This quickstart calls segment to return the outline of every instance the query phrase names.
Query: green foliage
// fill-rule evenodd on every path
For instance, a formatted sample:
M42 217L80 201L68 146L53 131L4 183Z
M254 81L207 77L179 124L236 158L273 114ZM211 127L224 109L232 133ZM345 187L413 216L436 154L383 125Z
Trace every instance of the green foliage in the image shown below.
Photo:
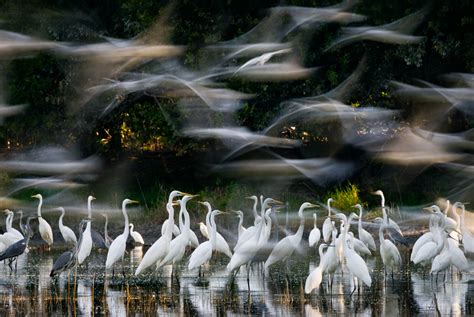
M347 212L353 210L353 206L359 203L359 189L357 185L350 183L344 187L340 187L333 190L329 192L326 196L325 201L330 197L334 199L333 203L331 205L335 208L341 211Z

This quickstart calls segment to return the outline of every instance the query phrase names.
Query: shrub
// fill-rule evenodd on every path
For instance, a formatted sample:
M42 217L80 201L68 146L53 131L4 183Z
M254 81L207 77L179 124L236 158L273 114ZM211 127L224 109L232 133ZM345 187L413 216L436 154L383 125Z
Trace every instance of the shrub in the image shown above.
M341 211L349 211L353 210L353 206L359 203L359 189L357 185L348 182L348 186L336 188L334 191L329 192L325 198L326 202L328 198L332 197L334 200L331 206Z

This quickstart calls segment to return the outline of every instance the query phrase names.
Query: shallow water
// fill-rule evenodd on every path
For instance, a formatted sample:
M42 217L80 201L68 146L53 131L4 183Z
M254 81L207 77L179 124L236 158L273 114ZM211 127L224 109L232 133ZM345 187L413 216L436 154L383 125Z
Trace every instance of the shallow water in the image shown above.
M178 268L179 282L171 276L171 267L166 267L158 272L148 272L139 278L133 277L131 272L139 264L143 251L137 247L126 256L125 264L126 280L122 274L121 266L117 267L114 278L109 274L105 284L103 271L106 253L92 252L87 267L79 268L76 282L72 276L69 281L65 272L58 280L53 280L48 276L54 260L61 251L47 251L43 253L33 250L19 258L17 272L11 272L7 264L0 264L0 314L28 314L87 315L107 313L112 316L121 316L128 314L238 315L243 314L317 316L331 314L349 314L359 316L386 315L411 315L415 314L430 315L437 314L455 316L474 314L474 260L470 260L470 271L460 276L454 272L447 275L445 283L441 275L437 281L431 282L427 270L419 267L394 274L394 280L389 273L385 279L377 256L367 261L373 278L373 286L369 288L363 287L351 294L353 287L347 270L342 274L338 271L335 275L332 288L328 290L326 277L323 288L307 296L302 292L308 271L317 265L318 260L314 250L304 250L312 256L295 255L288 265L288 282L285 273L287 266L274 266L265 278L261 273L261 267L257 265L250 273L250 280L248 286L246 271L242 269L233 281L225 269L227 258L219 257L202 270L204 277L198 277L199 272Z

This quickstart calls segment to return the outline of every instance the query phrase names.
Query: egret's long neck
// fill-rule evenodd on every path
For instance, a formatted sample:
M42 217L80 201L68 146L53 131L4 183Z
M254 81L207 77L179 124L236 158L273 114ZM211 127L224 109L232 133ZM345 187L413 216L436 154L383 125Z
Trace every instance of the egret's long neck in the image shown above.
M328 212L328 217L332 216L331 215L331 207L330 203L331 205L331 201L329 198L327 202Z
M214 250L216 246L217 226L216 228L215 217L215 213L211 213L210 217L211 231L211 235L210 239L212 250Z
M91 203L91 199L89 199L88 202L88 218L92 218L92 214ZM89 221L88 224L90 223Z
M382 244L384 240L384 238L383 231L384 227L382 224L379 229L379 238L380 244Z
M208 207L208 213L206 215L206 227L209 234L210 232L211 236L212 234L211 219L212 209L209 205Z
M65 215L65 211L63 209L61 212L61 216L59 218L59 222L60 226L64 226L63 223L63 219Z
M127 215L126 206L126 202L123 202L122 205L122 211L124 218L125 222L124 233L127 237L128 236L130 231L129 222L128 213Z
M39 198L39 202L37 210L37 213L38 217L41 217L41 209L43 202L43 200L41 196Z
M180 232L185 235L184 236L186 240L189 238L190 234L190 217L188 212L186 208L185 207L183 211L184 219L184 230Z
M240 233L240 229L243 225L243 216L239 214L239 231Z
M254 219L257 220L258 216L259 217L257 212L258 198L257 198L255 199L254 200L253 208L252 210L254 215Z
M109 236L107 232L107 226L109 223L109 217L105 217L104 233L105 238L107 238Z
M79 226L79 237L74 249L73 256L76 257L83 239L83 226L81 223Z
M11 231L12 227L12 223L13 217L12 213L9 213L6 220L6 228L7 232L10 231Z
M171 239L173 230L174 228L174 209L172 205L173 204L167 204L167 210L169 215L167 224L167 228L165 230L165 236L167 239Z
M183 218L184 210L184 204L182 201L182 203L179 214L178 218L179 226L180 231L182 232L184 228Z
M362 214L363 212L361 207L359 210L359 216L358 225L359 231L362 227Z
M384 208L385 206L385 198L383 193L380 194L381 198L381 207Z
M304 229L305 221L303 214L304 208L300 207L299 212L298 210L298 215L300 219L300 224L296 233L295 236L300 236L302 237Z

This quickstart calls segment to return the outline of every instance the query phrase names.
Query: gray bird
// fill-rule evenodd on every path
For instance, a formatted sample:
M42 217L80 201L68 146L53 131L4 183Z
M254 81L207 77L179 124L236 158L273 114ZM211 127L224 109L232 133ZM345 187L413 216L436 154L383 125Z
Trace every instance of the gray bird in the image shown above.
M12 265L13 261L17 260L18 256L24 253L24 252L28 246L29 241L33 234L33 232L29 224L31 219L37 218L37 216L29 216L26 223L27 233L25 238L16 242L8 247L5 251L0 254L0 261L8 259L8 264L11 270L13 270ZM17 268L17 261L15 264L15 272Z
M79 237L78 241L73 250L63 252L54 263L52 269L50 273L50 277L54 277L56 275L60 275L64 271L69 270L73 268L77 265L77 255L79 248L78 246L81 244L82 240L84 227L91 219L90 218L86 218L80 221L79 228Z

